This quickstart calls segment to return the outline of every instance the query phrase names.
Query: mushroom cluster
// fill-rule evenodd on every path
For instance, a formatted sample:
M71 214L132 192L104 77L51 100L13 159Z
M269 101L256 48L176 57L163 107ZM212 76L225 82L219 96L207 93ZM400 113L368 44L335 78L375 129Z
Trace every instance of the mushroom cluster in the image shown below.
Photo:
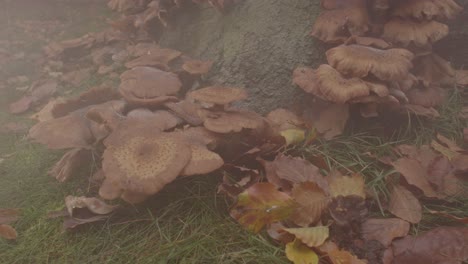
M376 117L382 109L406 110L416 114L435 118L439 113L434 109L444 101L445 93L444 87L451 87L455 80L455 72L448 62L432 51L432 44L448 35L449 27L439 21L453 19L462 9L454 0L355 0L351 1L331 0L322 0L322 7L325 9L316 20L311 34L323 42L339 46L333 47L326 52L327 64L320 65L317 69L306 67L298 67L293 74L293 82L308 93L329 102L340 104L357 104L363 117Z

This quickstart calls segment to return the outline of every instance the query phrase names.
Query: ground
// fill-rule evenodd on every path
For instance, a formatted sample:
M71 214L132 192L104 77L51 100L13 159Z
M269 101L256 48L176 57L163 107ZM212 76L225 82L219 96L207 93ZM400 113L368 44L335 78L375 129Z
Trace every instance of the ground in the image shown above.
M122 223L109 222L96 224L76 231L64 233L61 228L61 219L47 219L47 212L63 208L63 200L66 195L85 195L89 186L85 176L63 185L47 175L47 171L60 156L61 152L51 151L29 142L25 137L25 130L18 133L0 133L0 208L21 208L22 214L20 219L15 225L20 236L16 242L0 241L0 259L2 263L288 263L283 250L265 237L250 234L229 217L228 210L229 204L225 198L215 193L219 175L196 177L175 182L145 204L132 209L127 213L133 216L132 220ZM376 120L356 123L347 130L345 135L328 142L321 142L303 151L323 155L328 162L362 172L366 177L369 191L386 192L384 177L394 172L369 157L366 153L387 153L392 146L404 143L424 144L429 142L437 132L462 143L462 130L467 124L456 115L462 104L461 94L454 89L449 101L440 111L443 116L431 123L413 118L409 119L398 129L386 134L384 121ZM77 4L72 1L62 1L53 5L46 5L47 1L31 1L26 5L16 1L0 1L0 24L4 26L0 30L0 43L20 41L7 47L12 53L25 52L25 59L20 59L0 72L1 79L19 75L32 75L35 71L29 57L40 52L45 42L18 27L18 21L59 21L58 31L64 31L57 38L63 39L80 36L87 32L100 30L105 24L106 17L112 16L102 1L85 0ZM412 229L413 234L449 221L429 214L428 209L442 210L460 216L468 215L468 201L454 200L450 206L442 208L436 204L426 203L423 221ZM8 102L21 96L21 92L9 88L0 90L0 126L13 121L30 125L35 122L28 118L32 111L20 116L13 116L7 113ZM104 80L92 76L73 89L72 93L85 89ZM94 169L92 165L83 170L83 176L90 175ZM69 94L71 87L64 87L59 93Z

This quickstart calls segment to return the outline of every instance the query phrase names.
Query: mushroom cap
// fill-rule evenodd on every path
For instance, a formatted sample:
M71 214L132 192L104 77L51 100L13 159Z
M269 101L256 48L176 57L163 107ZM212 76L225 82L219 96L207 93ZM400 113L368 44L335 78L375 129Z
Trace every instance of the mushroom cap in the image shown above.
M235 132L240 132L244 129L262 130L265 126L264 118L254 112L246 111L238 111L218 112L214 112L203 109L199 110L200 117L204 120L204 127L210 131L223 134Z
M391 45L384 40L379 38L368 37L352 36L350 38L346 40L345 44L347 45L352 44L357 44L359 45L372 47L380 49L387 49L391 47Z
M401 17L406 18L415 18L421 20L444 19L452 19L459 13L464 9L453 0L399 0L394 3L392 15Z
M381 80L387 81L392 80L398 80L405 77L412 67L413 54L407 50L403 49L393 49L383 50L354 44L352 45L342 45L331 49L326 52L327 59L330 65L336 69L341 73L348 76L357 77L361 78L367 76L371 73L376 77Z
M436 87L430 87L428 88L414 88L410 90L406 93L410 104L422 106L427 108L440 106L444 101L446 97L446 93L443 89Z
M135 131L135 133L120 133L117 129L106 139L105 144L107 147L103 155L103 170L107 179L117 182L122 186L124 190L149 195L155 194L167 184L173 181L181 172L191 159L191 150L188 144L180 136L170 133L149 133L146 131Z
M227 87L217 86L210 86L204 88L193 91L188 94L188 98L205 103L209 104L222 105L226 105L233 102L246 99L248 95L244 89L238 88Z
M121 94L127 102L139 105L158 105L169 100L174 100L173 96L181 89L182 84L178 77L175 74L148 67L137 67L123 73L121 76L121 83L119 89Z
M366 5L366 0L321 0L321 4L322 8L329 10L332 9L340 9L352 7L365 7Z
M170 49L159 48L158 46L154 46L149 49L142 55L137 58L125 63L126 68L133 68L143 66L150 66L167 70L169 69L169 63L180 56L181 56L181 52L176 50Z
M153 112L147 109L139 108L140 109L135 109L131 111L127 114L127 119L132 119L141 120L141 122L146 122L153 123L158 126L162 130L169 130L173 128L182 123L182 120L175 116L169 112L164 110L158 110Z
M121 187L120 182L118 182L114 179L108 178L104 178L104 180L101 185L99 191L99 196L107 200L112 200L116 199L120 197L123 191L123 188Z
M358 78L347 78L337 71L330 66L325 64L323 64L318 68L316 73L317 77L317 86L318 90L316 95L321 98L332 102L339 103L344 103L353 98L359 97L366 96L370 94L370 90L367 84L362 80Z
M415 67L414 66L413 74L420 80L421 80L426 87L430 86L432 84L449 85L453 85L455 81L456 72L452 67L450 63L441 57L434 53L424 56L416 57L413 62Z
M122 119L124 110L126 106L125 102L121 100L117 100L113 101L109 101L105 103L89 107L86 113L86 118L105 127L110 131L114 129Z
M308 93L315 94L317 93L317 81L316 70L312 68L308 67L297 67L293 72L293 83L295 84Z
M210 149L215 149L222 138L219 134L213 132L208 130L204 127L189 127L187 129L175 132L173 133L178 133L182 136L191 144L196 144L206 146Z
M304 125L304 120L303 120L298 116L294 113L286 109L280 108L274 110L267 114L266 118L272 126L278 130L279 131L283 131L289 129L295 129Z
M447 36L449 32L449 29L447 25L434 21L418 21L406 20L398 18L393 18L384 25L384 31L382 37L389 42L407 47L411 44L413 44L418 47L423 47L433 43Z
M366 7L358 7L356 8L351 8L328 10L321 13L315 21L311 34L313 36L327 43L335 43L344 42L350 35L364 35L369 29L369 19Z
M191 159L187 165L183 170L181 174L183 176L188 176L206 174L210 173L218 169L224 165L223 159L216 153L211 151L205 146L197 144L190 144L191 154Z
M213 61L192 60L191 60L190 60L183 62L182 69L191 74L196 75L200 75L208 73L211 69L213 65Z

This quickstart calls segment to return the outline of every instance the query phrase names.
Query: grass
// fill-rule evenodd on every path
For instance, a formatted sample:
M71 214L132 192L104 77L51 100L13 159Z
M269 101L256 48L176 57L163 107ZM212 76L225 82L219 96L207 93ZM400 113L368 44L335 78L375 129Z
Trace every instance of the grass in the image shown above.
M64 197L68 195L88 195L88 175L92 173L92 166L83 169L82 176L66 184L59 184L46 173L61 155L62 151L51 151L29 142L23 134L0 134L0 208L21 208L22 214L20 220L14 225L20 235L16 242L0 241L0 259L2 263L275 263L290 263L285 259L283 249L262 236L252 235L245 231L228 216L228 201L216 194L216 187L220 176L196 177L177 181L167 187L159 194L143 205L129 209L124 222L110 221L80 228L74 232L63 232L60 219L46 219L47 212L62 209ZM366 124L351 127L345 135L328 142L323 141L313 147L302 150L305 155L318 155L324 157L327 163L334 167L362 173L366 178L368 189L383 198L375 203L375 208L380 208L380 214L385 215L383 208L388 191L386 179L395 172L389 167L383 166L368 154L383 156L392 154L391 148L399 144L425 144L431 141L437 132L461 142L461 131L467 124L455 115L463 103L460 94L456 89L451 95L449 102L440 109L441 117L431 123L412 117L404 120L402 126L390 131L378 120L372 120L373 125ZM56 19L64 21L66 31L59 35L59 39L79 36L86 32L98 30L104 21L96 15L108 12L102 3L93 8L83 8L79 5L68 8L66 12L52 12L36 1L29 1L37 6L21 6L2 8L6 1L0 3L0 10L16 10L9 15L0 17L0 23L10 25L0 30L0 37L20 39L27 43L17 49L38 52L44 42L31 40L29 35L20 33L12 35L13 22L17 20ZM441 224L453 224L453 221L429 213L428 209L445 211L458 216L468 216L468 200L459 198L453 200L451 204L439 204L433 201L426 201L423 221L413 229L413 234ZM1 77L30 74L33 70L24 59L0 73ZM0 112L0 124L12 121L31 123L27 116L12 116ZM104 81L94 76L74 89L72 94ZM4 109L9 101L21 95L15 92L1 93L0 105ZM58 9L68 7L72 2L64 1Z

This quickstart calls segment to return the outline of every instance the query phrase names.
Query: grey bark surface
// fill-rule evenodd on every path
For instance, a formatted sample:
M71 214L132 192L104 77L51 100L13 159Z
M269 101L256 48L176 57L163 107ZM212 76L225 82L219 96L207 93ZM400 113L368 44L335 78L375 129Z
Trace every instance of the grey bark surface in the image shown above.
M173 47L195 58L215 60L214 67L208 77L210 83L244 87L249 91L249 99L244 102L242 106L264 113L279 107L294 108L304 102L305 93L292 84L292 72L298 65L309 65L314 67L323 62L325 49L323 45L309 35L314 21L320 12L320 1L310 0L243 0L224 14L208 7L186 12L177 18L176 25L161 37L161 45Z

